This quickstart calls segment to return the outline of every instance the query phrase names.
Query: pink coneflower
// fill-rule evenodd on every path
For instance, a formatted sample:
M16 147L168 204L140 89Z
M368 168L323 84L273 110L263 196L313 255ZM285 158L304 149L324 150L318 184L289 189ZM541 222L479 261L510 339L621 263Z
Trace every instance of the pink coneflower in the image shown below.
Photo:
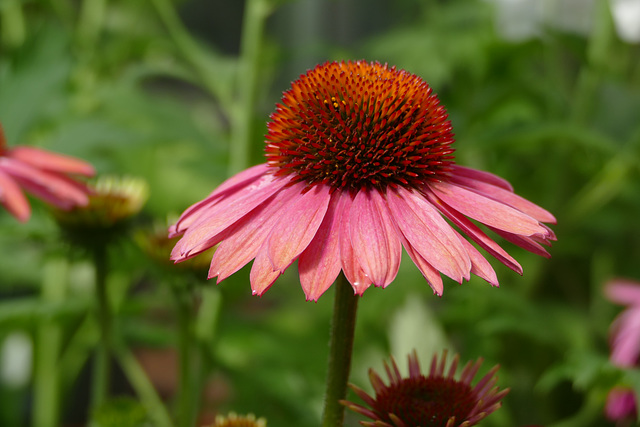
M640 354L640 283L620 279L609 282L605 287L605 294L609 300L618 304L629 306L615 320L611 328L610 344L611 348L610 361L616 366L623 368L632 368L638 365ZM608 396L605 412L609 419L622 422L637 419L637 406L635 394L629 386L621 386L613 388Z
M366 407L346 401L341 401L345 406L375 421L360 423L365 426L379 427L468 427L476 424L501 406L501 399L508 393L509 389L500 390L495 385L498 366L493 367L474 387L471 383L482 363L482 358L473 363L468 361L457 380L455 375L459 360L456 354L447 371L446 364L447 353L445 350L440 361L434 354L428 376L422 374L415 350L409 357L409 377L403 378L398 369L395 360L391 357L391 367L385 361L385 370L390 382L387 386L377 373L370 368L369 373L370 380L375 392L375 397L370 396L360 388L350 385L353 391L365 402Z
M20 146L8 148L2 127L0 124L0 203L15 217L20 221L24 222L28 220L31 214L31 208L22 190L24 190L61 209L67 210L79 205L84 207L88 202L88 190L84 185L72 179L70 175L92 176L95 172L93 167L86 162L67 156L32 147Z
M297 258L302 287L308 300L318 300L342 270L357 295L361 295L371 284L386 288L398 273L403 246L438 296L444 291L440 272L459 282L475 274L497 287L498 281L493 268L474 246L449 224L447 219L479 246L518 273L522 272L520 265L470 219L486 226L507 240L537 254L548 256L544 246L556 237L544 223L555 223L555 218L549 212L516 195L508 182L492 174L456 165L453 161L453 135L446 111L428 85L419 77L385 64L358 62L327 62L301 76L284 95L271 117L266 138L266 163L247 169L226 181L205 199L187 209L170 231L171 236L183 235L171 254L176 262L190 258L219 243L210 266L209 276L220 282L254 259L250 277L253 293L261 296Z

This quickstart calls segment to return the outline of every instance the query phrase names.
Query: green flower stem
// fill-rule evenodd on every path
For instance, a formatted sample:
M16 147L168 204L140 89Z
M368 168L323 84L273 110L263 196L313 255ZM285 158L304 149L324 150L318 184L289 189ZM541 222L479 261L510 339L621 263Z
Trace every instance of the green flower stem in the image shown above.
M353 289L342 272L334 285L335 293L334 309L331 327L329 362L322 427L335 427L343 425L344 413L344 406L338 402L346 397L347 385L350 369L357 310L358 296L354 295Z
M78 27L78 37L81 44L89 48L95 45L102 28L106 7L106 0L85 0L82 5Z
M17 0L7 0L0 9L0 35L7 46L15 48L19 47L23 44L26 35L25 26L25 21L21 2Z
M115 349L115 355L119 364L128 380L132 386L141 402L147 410L149 416L157 427L174 427L170 416L160 397L145 372L129 349L123 344L119 343Z
M240 61L236 86L238 93L239 105L231 111L232 126L232 138L230 150L229 174L234 174L246 168L250 164L251 142L251 132L258 90L259 60L266 19L271 11L271 6L268 0L248 0L245 6L245 12L243 20L240 55Z
M59 356L62 343L62 330L58 323L45 316L39 322L36 332L34 391L33 427L54 427L58 425L59 408L60 400ZM47 303L59 303L64 301L67 288L68 264L65 259L55 258L47 261L44 267L44 278L42 286L42 300Z
M179 383L177 395L178 400L177 405L177 414L178 426L183 427L190 427L194 425L194 418L198 409L197 404L199 400L199 395L194 379L195 379L192 367L197 366L194 359L193 346L194 341L193 332L193 311L192 296L188 289L179 289L174 285L174 294L177 305L178 335L179 375Z
M95 284L98 309L98 321L100 333L100 341L97 347L95 358L93 373L93 380L91 400L91 414L106 401L109 388L110 370L110 360L112 341L111 331L112 327L112 317L106 284L106 280L108 265L106 245L97 244L93 249L93 255L95 271Z

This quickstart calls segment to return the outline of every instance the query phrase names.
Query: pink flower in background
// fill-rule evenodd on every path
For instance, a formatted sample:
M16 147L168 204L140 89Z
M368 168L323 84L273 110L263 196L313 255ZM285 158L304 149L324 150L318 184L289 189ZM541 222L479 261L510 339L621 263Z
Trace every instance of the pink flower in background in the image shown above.
M390 366L385 362L385 370L389 379L388 386L375 371L369 369L369 376L376 396L371 396L356 386L350 385L353 391L365 402L366 406L356 404L346 401L340 402L349 408L375 421L360 423L372 427L471 427L501 407L501 401L510 389L499 390L496 386L498 365L493 368L474 386L470 385L482 364L482 359L478 359L475 363L469 362L465 365L457 379L456 375L459 359L457 354L447 369L447 352L444 351L441 359L434 355L428 375L422 374L415 350L409 357L409 377L402 377L395 361L392 357Z
M609 300L618 304L628 306L614 321L611 328L610 343L611 349L610 360L614 365L624 368L632 368L637 366L640 355L640 283L626 280L619 279L609 282L605 287L605 294ZM605 411L609 419L618 420L635 419L637 412L635 393L628 387L616 387L609 393Z
M446 111L428 85L419 77L386 65L359 61L325 63L301 76L284 95L271 117L266 138L266 163L248 169L230 178L206 198L187 209L170 229L170 236L183 236L174 248L171 258L177 262L188 259L219 243L210 265L209 276L220 282L254 259L250 276L253 293L261 296L297 258L301 284L308 300L317 300L331 285L342 270L357 295L361 295L371 285L385 287L393 281L398 271L403 247L438 296L444 291L440 272L460 283L474 274L497 286L499 281L488 261L461 233L508 267L521 274L521 266L476 224L482 224L508 241L537 254L550 256L543 247L556 237L544 223L555 223L555 218L547 211L516 195L508 182L489 173L453 164L453 135Z
M24 190L61 209L69 209L78 205L86 205L88 201L87 188L81 183L74 181L69 175L91 176L95 173L92 165L80 160L33 147L19 146L8 148L2 128L0 124L0 203L15 217L20 221L24 222L29 219L31 212L30 206L22 190Z

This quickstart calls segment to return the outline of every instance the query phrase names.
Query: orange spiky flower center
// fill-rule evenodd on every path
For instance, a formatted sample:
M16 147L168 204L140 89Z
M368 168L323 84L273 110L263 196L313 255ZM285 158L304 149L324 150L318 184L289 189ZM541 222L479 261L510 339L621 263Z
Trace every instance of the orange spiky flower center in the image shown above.
M401 420L408 426L435 427L445 427L452 416L459 422L465 420L477 401L477 396L469 385L449 378L417 376L404 379L398 383L389 386L376 396L374 410L380 419L394 425L389 414L393 414Z
M446 111L428 85L420 78L408 72L374 62L328 62L300 76L284 94L268 124L266 154L268 165L278 168L276 175L293 175L293 181L304 181L311 185L322 183L332 187L353 190L402 186L418 188L431 180L440 178L447 174L453 161L453 135Z

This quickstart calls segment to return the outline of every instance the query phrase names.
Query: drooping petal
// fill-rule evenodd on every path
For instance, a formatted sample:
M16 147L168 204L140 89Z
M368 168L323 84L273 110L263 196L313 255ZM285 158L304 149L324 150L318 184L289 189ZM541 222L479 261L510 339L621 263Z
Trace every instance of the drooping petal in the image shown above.
M250 186L265 174L268 169L267 164L260 164L245 170L227 179L203 200L192 205L184 211L176 223L169 228L169 237L171 238L184 233L191 225L199 220L203 215L207 215L209 208L217 203L222 196L230 196L234 193L239 193Z
M307 301L311 300L315 301L333 284L341 270L340 249L340 224L339 220L342 216L342 212L338 212L337 208L344 205L339 203L340 197L349 197L348 193L344 194L340 191L335 191L332 196L323 221L312 241L299 257L298 263L300 279Z
M10 150L7 156L34 167L38 169L59 173L68 174L77 174L87 176L91 176L95 175L95 170L92 165L87 162L68 156L51 152L33 147L19 146Z
M439 271L428 263L410 244L402 234L401 238L403 245L407 253L422 274L425 279L436 295L442 296L443 292L443 282Z
M230 195L208 209L206 213L195 223L190 225L172 252L171 259L177 260L188 256L203 242L209 241L259 205L285 186L289 182L285 179L274 179L272 175L265 175L241 192Z
M420 194L400 187L396 189L387 189L387 202L392 213L396 224L411 245L428 263L446 275L459 282L465 279L469 279L471 264L468 254L452 228L442 217L440 213Z
M269 235L278 218L277 214L282 210L286 203L285 192L280 191L230 227L214 253L210 266L208 278L217 277L217 284L240 269L255 257Z
M615 365L623 367L631 367L635 366L640 355L640 336L638 332L640 329L640 308L633 307L622 312L615 320L612 326L611 337L611 352L610 359Z
M324 218L330 199L330 187L323 185L317 185L300 195L307 183L299 183L280 191L288 192L288 202L286 208L280 213L278 222L274 226L267 240L268 254L274 268L283 272L306 248L314 237Z
M604 288L605 294L610 301L624 305L636 305L640 306L640 284L633 281L622 279L617 279L608 283Z
M534 238L530 237L516 235L509 233L503 231L492 227L488 227L493 231L500 236L506 240L528 251L546 258L550 258L551 256L548 251L541 246Z
M506 180L498 176L488 172L466 167L455 164L450 166L453 171L452 176L459 176L468 178L477 181L481 181L492 185L497 186L509 191L513 191L512 185Z
M511 207L454 184L445 182L436 182L429 185L429 186L437 196L450 206L461 213L486 225L494 227L510 233L528 236L536 234L546 234L545 229L541 226L537 220Z
M349 221L351 209L353 202L348 192L344 192L340 198L336 212L339 216L338 221L340 225L339 245L340 247L340 257L343 271L347 279L351 284L356 294L361 296L368 287L372 284L372 280L364 271L353 249L350 236L350 223Z
M0 169L0 203L15 217L21 222L25 222L29 219L31 212L30 206L27 200L19 186L11 177Z
M395 277L398 271L401 257L401 244L383 196L375 189L373 190L360 190L354 199L349 217L349 229L351 241L354 251L364 271L371 279L376 286L386 287Z
M2 169L8 174L23 188L27 191L48 202L62 209L69 209L75 206L85 206L89 201L87 188L83 185L70 179L66 176L37 169L31 166L10 158L2 158Z
M483 279L492 285L498 287L499 285L496 273L491 265L474 246L463 237L458 235L459 239L466 249L471 261L471 273Z
M556 219L551 213L546 210L522 197L517 195L511 191L480 181L458 176L452 176L450 181L463 186L482 195L489 197L497 201L508 205L530 216L540 222L551 223L556 224Z
M250 274L250 281L253 295L262 296L273 284L281 274L280 270L274 269L267 253L265 245L264 244L258 253L253 263Z
M427 198L450 220L475 242L482 248L488 252L502 263L517 273L522 275L522 268L519 263L498 245L495 241L490 238L474 224L461 214L440 200L432 192L424 191Z

